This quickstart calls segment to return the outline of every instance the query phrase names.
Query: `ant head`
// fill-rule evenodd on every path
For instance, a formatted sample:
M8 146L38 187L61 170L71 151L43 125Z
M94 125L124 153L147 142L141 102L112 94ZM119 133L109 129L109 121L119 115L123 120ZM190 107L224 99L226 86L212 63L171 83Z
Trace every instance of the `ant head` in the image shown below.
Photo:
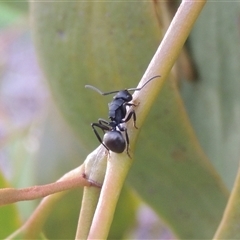
M121 90L117 92L117 94L112 98L117 99L122 99L127 102L131 101L132 99L132 95L127 91L129 90Z

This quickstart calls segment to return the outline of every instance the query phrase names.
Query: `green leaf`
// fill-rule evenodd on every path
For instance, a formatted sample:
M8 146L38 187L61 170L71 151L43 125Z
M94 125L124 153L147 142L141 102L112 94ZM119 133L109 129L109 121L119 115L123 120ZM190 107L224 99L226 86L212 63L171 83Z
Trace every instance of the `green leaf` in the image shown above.
M85 146L76 137L57 110L53 103L51 103L49 109L49 113L42 127L42 134L40 139L39 148L38 154L36 155L34 173L35 179L38 184L45 184L58 179L67 172L75 168L81 164L85 158L87 151Z
M184 83L182 87L182 93L186 107L193 125L202 147L205 151L229 188L232 187L237 171L239 162L240 128L239 122L240 104L239 106L240 98L239 92L240 86L239 77L240 73L239 62L240 51L239 32L238 27L240 3L236 2L232 3L224 2L219 3L215 2L209 2L203 11L190 37L190 48L199 74L197 82L191 83Z
M125 234L128 232L135 222L135 220L136 212L139 200L138 200L129 187L124 186L121 193L116 209L116 211L114 215L114 219L112 224L108 238L109 239L124 239Z
M71 191L63 198L55 204L53 211L50 215L50 216L47 220L43 230L46 235L48 239L74 239L78 218L79 212L79 208L81 201L81 189L79 190Z
M167 82L162 91L144 126L142 128L136 148L136 160L129 174L129 180L142 198L161 216L177 235L184 239L204 239L209 238L214 234L222 215L227 199L227 192L219 176L211 165L199 146L188 120L175 84Z
M75 3L49 3L33 2L31 6L32 11L33 31L41 65L49 82L54 97L58 105L78 136L85 142L90 149L98 143L91 131L89 124L96 119L102 116L107 116L107 103L111 97L105 99L101 96L90 90L84 88L85 84L95 85L104 90L109 90L135 86L153 54L160 39L159 30L152 11L152 6L148 4L133 3L135 9L130 12L128 3L120 3L116 2L107 4L98 2L86 3L81 2ZM118 26L123 26L126 32L125 34L120 30ZM144 58L142 51L135 51L138 49L143 49L145 45ZM140 22L136 20L140 15L144 16ZM124 13L128 15L128 19L121 16ZM141 27L145 27L147 31L143 32ZM101 101L101 106L97 103ZM52 16L58 17L53 19ZM147 26L150 21L151 25ZM145 38L146 35L151 37ZM47 20L51 17L51 21ZM109 21L110 24L105 24Z
M73 129L84 144L90 149L97 146L98 142L91 130L90 123L96 121L100 117L107 117L107 102L111 101L111 97L104 97L83 87L86 83L96 86L104 91L116 90L136 86L138 80L145 70L159 43L161 30L158 24L153 5L149 2L77 2L53 2L43 3L35 1L31 3L31 11L34 37L39 56L40 62L57 104ZM227 192L219 177L200 148L191 128L175 85L168 81L161 93L142 131L136 152L136 160L129 175L130 183L137 190L139 195L168 223L180 238L209 238L213 235L221 216L225 204L227 200ZM101 105L97 102L101 101Z

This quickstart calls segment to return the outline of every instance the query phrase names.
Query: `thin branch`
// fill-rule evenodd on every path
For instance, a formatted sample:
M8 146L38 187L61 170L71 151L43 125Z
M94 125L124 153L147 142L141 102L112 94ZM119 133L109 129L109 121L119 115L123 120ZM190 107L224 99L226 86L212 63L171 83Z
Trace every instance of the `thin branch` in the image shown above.
M38 198L42 198L55 193L75 188L80 187L86 186L90 186L91 185L83 176L79 176L72 179L53 183L39 186L34 186L26 188L20 189L8 188L0 189L0 206L8 204L15 203L20 201L33 200Z
M91 226L93 217L95 212L99 197L100 193L100 188L93 188L85 187L83 196L82 201L81 209L77 227L76 235L75 239L87 239L88 234ZM86 178L92 183L98 186L102 186L106 172L107 159L106 150L102 145L95 150L87 156L85 163L85 170Z
M16 231L10 236L6 239L14 239L20 235L25 237L27 239L36 239L41 231L42 227L45 222L47 217L50 213L53 208L54 204L65 194L68 192L66 191L62 192L59 192L55 194L45 197L40 203L28 220L24 223L22 227ZM64 188L64 190L70 189L73 187L77 187L82 186L82 180L85 186L86 180L83 181L82 176L84 175L85 177L85 166L84 164L79 167L67 173L61 177L58 181L58 183L62 182L66 182L66 184L71 184L67 186L64 184L57 185L53 187L60 188ZM90 183L88 183L88 185L93 185Z
M141 126L160 90L179 54L190 32L206 1L184 0L181 4L168 30L157 51L147 69L138 87L142 86L147 80L154 76L158 75L162 76L160 80L156 80L149 84L142 90L134 94L134 101L140 103L136 108L136 113L138 117L138 126ZM111 152L107 167L106 175L95 214L93 220L91 228L87 239L106 239L109 231L114 214L115 209L121 189L132 162L126 154L116 154ZM130 139L131 139L131 149L133 149L138 132L134 128L131 123L126 123L127 127Z
M220 224L215 234L213 239L215 240L220 239L240 239L240 230L239 226L240 218L240 169L239 167L237 176L230 196Z

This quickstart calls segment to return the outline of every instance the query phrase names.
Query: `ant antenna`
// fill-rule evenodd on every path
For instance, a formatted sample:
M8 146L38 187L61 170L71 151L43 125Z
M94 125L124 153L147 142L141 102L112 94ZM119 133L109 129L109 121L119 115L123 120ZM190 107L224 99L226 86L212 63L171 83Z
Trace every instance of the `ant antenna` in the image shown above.
M108 92L105 93L100 90L97 88L93 86L89 85L85 85L85 88L90 88L94 90L100 94L103 95L107 95L120 92L122 90L119 90ZM151 78L146 82L139 88L132 88L126 90L130 91L138 91L145 87L149 82L156 78L160 77L162 76L159 75L155 76Z
M98 92L98 93L102 95L106 95L107 94L102 92L102 91L95 87L90 85L85 85L85 88L90 88Z
M151 81L156 78L160 77L162 76L159 75L155 76L151 78L147 81L139 88L132 88L126 90L130 91L138 91L142 89Z

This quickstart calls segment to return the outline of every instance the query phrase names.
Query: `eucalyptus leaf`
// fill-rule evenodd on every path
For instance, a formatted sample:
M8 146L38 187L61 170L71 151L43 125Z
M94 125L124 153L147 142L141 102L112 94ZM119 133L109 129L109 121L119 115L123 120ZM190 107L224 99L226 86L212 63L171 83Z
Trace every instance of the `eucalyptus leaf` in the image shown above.
M232 187L237 172L240 156L239 148L240 144L240 94L239 96L240 84L239 80L240 72L240 66L239 62L240 52L239 29L239 18L240 2L208 2L190 36L189 42L191 53L196 65L199 74L197 82L191 83L184 82L181 92L190 118L196 132L201 145L229 188Z
M83 87L87 84L94 85L103 91L107 91L135 87L159 44L162 30L156 16L154 6L149 2L44 2L33 1L31 5L32 28L41 66L49 83L54 98L61 111L82 142L91 149L98 144L89 124L96 121L99 117L107 118L107 103L111 101L110 97L104 97ZM220 220L228 195L224 185L216 172L202 151L190 125L175 83L168 81L164 87L141 132L136 150L136 160L129 175L129 182L143 199L163 218L180 238L210 238L214 233Z

